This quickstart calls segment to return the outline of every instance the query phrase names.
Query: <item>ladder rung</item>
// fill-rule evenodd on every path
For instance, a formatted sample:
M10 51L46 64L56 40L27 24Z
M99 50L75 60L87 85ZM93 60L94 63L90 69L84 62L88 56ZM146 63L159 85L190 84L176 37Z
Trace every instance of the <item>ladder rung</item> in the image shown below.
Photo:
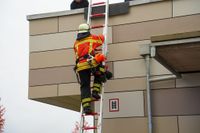
M95 126L93 127L83 127L83 130L88 130L97 129L97 127Z
M99 115L99 113L95 112L93 112L89 114L84 114L81 116L90 116L93 115L91 116Z
M104 25L103 25L95 25L90 27L93 29L100 28L104 27Z
M105 16L105 13L100 13L96 14L93 14L89 17L100 17Z
M99 2L91 4L95 6L96 5L101 5L106 3L104 2Z
M95 49L95 51L102 51L102 49Z

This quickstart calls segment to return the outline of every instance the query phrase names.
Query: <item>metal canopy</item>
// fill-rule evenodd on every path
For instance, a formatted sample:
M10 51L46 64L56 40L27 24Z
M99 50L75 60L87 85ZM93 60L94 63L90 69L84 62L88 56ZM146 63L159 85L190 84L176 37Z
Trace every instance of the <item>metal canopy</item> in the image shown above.
M174 74L176 75L180 75L181 73L185 73L200 72L200 37L194 37L196 38L178 39L179 40L164 41L152 43L149 46L155 48L156 52L155 53L155 59L167 68Z

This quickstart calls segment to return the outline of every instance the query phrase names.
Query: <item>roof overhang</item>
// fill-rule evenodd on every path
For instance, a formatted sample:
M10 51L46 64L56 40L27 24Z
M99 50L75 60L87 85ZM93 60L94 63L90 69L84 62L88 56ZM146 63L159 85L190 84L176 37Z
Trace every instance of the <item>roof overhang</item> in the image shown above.
M154 58L164 66L170 70L171 72L177 76L179 76L183 73L187 73L200 72L200 33L199 31L197 32L183 33L170 35L166 35L153 37L151 38L152 42L150 45L150 49L154 49Z

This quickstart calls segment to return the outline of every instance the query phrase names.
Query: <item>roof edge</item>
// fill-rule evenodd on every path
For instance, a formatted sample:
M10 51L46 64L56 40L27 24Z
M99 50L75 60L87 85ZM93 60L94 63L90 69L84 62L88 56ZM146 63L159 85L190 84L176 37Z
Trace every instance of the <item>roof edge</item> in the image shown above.
M45 18L49 18L53 17L64 16L75 14L79 14L84 13L84 8L80 9L72 10L60 11L56 12L44 13L39 14L27 15L27 19L28 21L33 20ZM151 3L156 2L165 1L163 0L135 0L133 1L129 1L129 6L133 6L138 5ZM113 3L116 4L120 4L118 3ZM123 3L122 1L121 3Z

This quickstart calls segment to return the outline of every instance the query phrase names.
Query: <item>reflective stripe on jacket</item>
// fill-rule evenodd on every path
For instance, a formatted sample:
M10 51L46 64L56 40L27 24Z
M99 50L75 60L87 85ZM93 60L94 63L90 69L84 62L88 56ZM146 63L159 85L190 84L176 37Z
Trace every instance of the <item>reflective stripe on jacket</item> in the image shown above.
M94 56L95 54L95 49L100 46L104 43L104 36L102 35L96 36L98 35L91 35L89 36L84 38L80 40L76 40L75 44L74 45L74 49L76 57L76 58L78 61L76 65L77 65L76 68L77 66L77 71L78 71L91 68L92 67L96 67L98 65L95 60L93 60L89 63L87 60L87 59L84 58L80 60L78 60L86 55L90 55Z

